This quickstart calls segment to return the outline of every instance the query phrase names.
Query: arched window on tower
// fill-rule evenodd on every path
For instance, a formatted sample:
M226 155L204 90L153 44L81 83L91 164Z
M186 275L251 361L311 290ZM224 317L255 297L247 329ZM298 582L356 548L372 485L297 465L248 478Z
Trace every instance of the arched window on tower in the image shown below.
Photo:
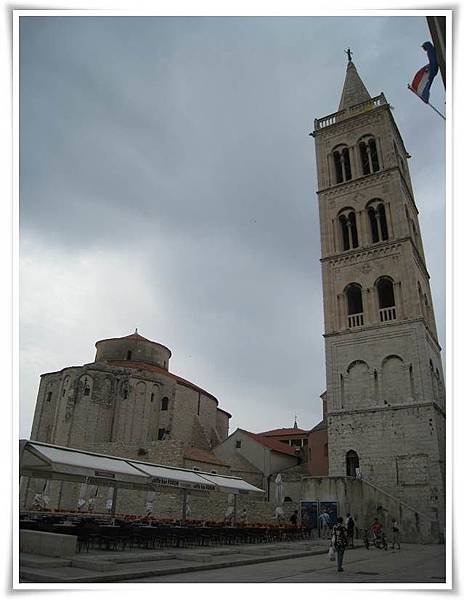
M350 449L346 454L346 475L349 477L356 477L357 473L357 469L359 469L359 458L356 452Z
M383 241L388 240L388 228L386 218L386 213L384 204L381 201L375 200L369 204L367 209L370 227L372 243L376 243L382 240Z
M351 165L350 161L349 148L345 146L341 146L334 150L333 154L333 158L335 170L336 183L341 183L352 179Z
M376 284L379 305L380 321L382 322L394 320L396 319L396 309L393 282L389 277L381 277Z
M375 139L371 136L366 136L360 140L359 144L359 148L361 161L362 171L363 175L367 175L379 171L380 168L378 156L377 145Z
M340 228L341 248L344 251L359 247L358 233L357 232L356 215L352 209L348 208L340 212L338 216L339 224Z
M350 328L362 326L364 324L363 313L362 288L358 283L353 283L348 285L345 291L347 303L348 328Z

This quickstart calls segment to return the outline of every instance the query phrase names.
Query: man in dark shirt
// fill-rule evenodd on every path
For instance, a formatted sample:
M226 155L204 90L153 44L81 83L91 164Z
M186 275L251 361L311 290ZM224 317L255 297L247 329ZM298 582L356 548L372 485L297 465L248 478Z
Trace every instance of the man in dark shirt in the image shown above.
M347 539L347 530L344 526L342 517L338 517L337 522L333 529L332 544L336 553L337 557L337 571L341 572L344 569L342 568L344 552L348 542Z
M350 543L352 549L353 547L354 549L354 529L355 525L354 520L351 514L347 513L346 517L347 539L348 543Z

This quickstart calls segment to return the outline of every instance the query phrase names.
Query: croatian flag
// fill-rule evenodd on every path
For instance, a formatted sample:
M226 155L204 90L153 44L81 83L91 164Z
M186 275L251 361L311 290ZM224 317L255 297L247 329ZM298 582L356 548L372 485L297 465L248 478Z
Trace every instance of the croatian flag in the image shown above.
M414 78L410 87L424 102L428 103L429 97L430 88L429 79L429 65L426 65L417 72Z

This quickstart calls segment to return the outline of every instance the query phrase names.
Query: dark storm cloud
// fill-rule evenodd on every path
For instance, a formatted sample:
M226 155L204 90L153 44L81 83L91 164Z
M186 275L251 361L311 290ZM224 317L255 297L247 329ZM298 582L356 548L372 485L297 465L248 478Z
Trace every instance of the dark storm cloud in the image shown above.
M412 158L411 168L435 297L440 336L444 343L443 233L434 223L442 222L444 203L444 126L405 86L426 59L419 45L429 36L423 17L293 18L20 17L21 235L24 289L28 290L22 309L22 430L28 434L39 372L91 360L93 342L100 337L126 334L137 325L142 333L173 348L173 370L211 391L235 417L234 424L254 430L290 425L296 410L302 426L312 426L320 416L319 395L325 387L319 229L316 192L313 120L337 110L345 72L344 48L351 46L357 68L372 96L385 92ZM444 97L439 79L432 89L432 101Z

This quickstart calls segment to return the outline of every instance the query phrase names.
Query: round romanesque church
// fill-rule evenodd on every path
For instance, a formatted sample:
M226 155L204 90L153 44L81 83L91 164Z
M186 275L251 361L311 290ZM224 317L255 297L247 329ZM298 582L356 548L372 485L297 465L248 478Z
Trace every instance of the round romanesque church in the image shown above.
M42 374L31 435L32 439L58 445L105 452L138 458L150 454L157 454L158 441L177 441L187 449L192 447L206 452L227 438L230 414L219 407L217 399L207 391L169 371L170 350L163 345L145 338L136 332L127 336L96 341L96 353L94 362L79 366L66 367L60 371Z

